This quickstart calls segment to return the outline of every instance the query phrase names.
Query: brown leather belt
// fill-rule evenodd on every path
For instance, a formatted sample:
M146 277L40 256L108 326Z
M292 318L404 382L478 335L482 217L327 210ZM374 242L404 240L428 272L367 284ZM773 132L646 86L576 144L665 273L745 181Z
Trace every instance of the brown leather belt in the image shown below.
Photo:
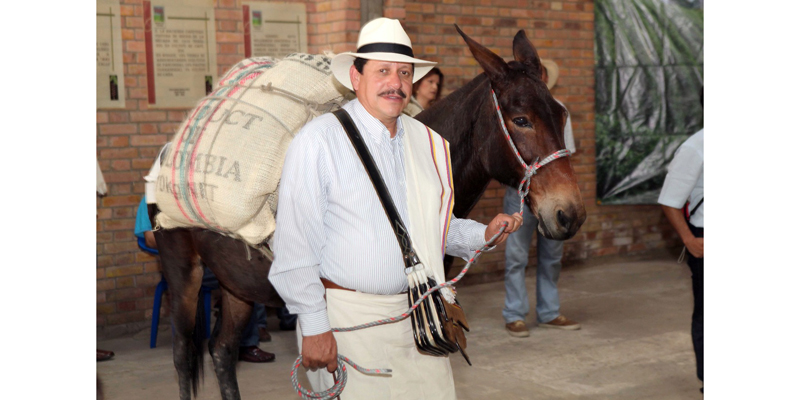
M321 281L323 285L326 289L335 289L354 292L356 290L343 287L331 281L324 278L320 278ZM405 294L408 292L406 291L402 292L398 294Z
M345 288L331 281L324 278L320 278L321 281L323 285L326 289L335 289L348 291L355 292L355 290L351 289Z

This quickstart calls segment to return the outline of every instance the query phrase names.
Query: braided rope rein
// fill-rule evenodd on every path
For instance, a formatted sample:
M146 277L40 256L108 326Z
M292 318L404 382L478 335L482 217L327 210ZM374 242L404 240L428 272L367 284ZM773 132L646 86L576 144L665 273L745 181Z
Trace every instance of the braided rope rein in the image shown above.
M298 370L302 362L302 354L296 359L290 374L293 386L298 395L305 400L331 400L337 398L344 389L347 379L347 369L345 363L349 364L362 373L372 375L391 375L392 370L387 368L369 369L362 367L343 355L337 353L337 367L334 377L334 384L331 388L321 392L313 392L304 388L299 384L297 376ZM476 250L472 257L458 275L449 281L436 285L428 290L405 312L398 316L388 318L346 328L332 328L331 332L348 332L401 321L409 317L414 310L431 294L446 287L451 287L461 280L483 252L491 248L491 244L503 233L508 226L508 222L503 222L501 227L480 249ZM518 188L518 194L521 198L519 215L522 216L524 209L524 199L528 194L531 179L538 169L551 162L563 157L570 156L571 152L567 149L558 150L541 160L537 159L530 165L525 163L511 138L504 121L494 90L492 90L492 95L499 120L504 133L518 160L524 168L525 172Z

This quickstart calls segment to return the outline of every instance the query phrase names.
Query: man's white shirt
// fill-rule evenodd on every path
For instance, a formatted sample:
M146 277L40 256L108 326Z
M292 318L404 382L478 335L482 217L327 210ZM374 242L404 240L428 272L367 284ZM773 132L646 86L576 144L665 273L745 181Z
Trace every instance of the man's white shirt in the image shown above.
M300 130L288 149L281 176L277 222L273 245L275 259L271 267L269 279L286 302L290 312L297 314L304 336L310 336L330 331L323 295L325 291L319 279L323 277L344 287L371 294L399 294L408 289L400 247L385 212L364 168L338 119L330 113L315 119ZM356 99L342 107L348 112L364 139L404 223L409 227L405 171L402 120L398 118L397 134L391 139L388 129L378 120L370 115ZM475 221L452 217L448 233L446 254L468 259L483 244L486 226Z

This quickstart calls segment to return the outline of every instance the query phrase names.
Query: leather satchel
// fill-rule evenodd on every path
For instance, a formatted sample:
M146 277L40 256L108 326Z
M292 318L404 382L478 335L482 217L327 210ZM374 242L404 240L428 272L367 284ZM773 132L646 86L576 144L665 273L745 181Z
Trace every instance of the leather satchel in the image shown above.
M439 290L430 293L410 315L415 343L419 351L430 355L441 356L460 351L470 366L472 364L465 350L467 345L464 330L470 331L463 309L457 299L452 304L445 300ZM364 166L377 193L398 240L403 256L409 289L408 294L408 303L410 307L423 296L425 292L436 285L435 281L424 273L421 263L413 248L411 240L407 230L399 215L377 167L358 130L347 112L342 108L333 113L341 123Z

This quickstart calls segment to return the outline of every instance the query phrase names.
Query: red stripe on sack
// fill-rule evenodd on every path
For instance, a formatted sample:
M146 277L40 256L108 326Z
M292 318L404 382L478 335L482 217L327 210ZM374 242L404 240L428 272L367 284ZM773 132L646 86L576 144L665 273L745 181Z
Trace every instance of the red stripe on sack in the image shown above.
M255 71L242 78L239 83L243 85L251 80L255 79L256 78L262 74L262 71Z
M191 222L197 222L188 215L182 206L176 190L176 183L175 174L177 166L176 162L185 134L191 124L187 123L180 135L174 149L171 175L172 181L173 196L180 211L187 220ZM196 107L191 117L186 121L190 121L194 119L199 111L202 107L202 104L206 102L205 99L201 104Z
M195 145L190 158L189 183L191 198L196 210L204 221L218 229L222 229L222 228L212 223L204 214L200 208L197 196L194 189L194 169L193 165L196 160L197 151L202 137L205 132L208 125L225 100L219 101L211 115L206 119L205 123L200 132L195 139Z
M249 69L252 65L260 65L273 64L270 62L252 62L248 63L245 63L239 68L235 70L229 72L226 76L230 76L234 75L243 70Z

